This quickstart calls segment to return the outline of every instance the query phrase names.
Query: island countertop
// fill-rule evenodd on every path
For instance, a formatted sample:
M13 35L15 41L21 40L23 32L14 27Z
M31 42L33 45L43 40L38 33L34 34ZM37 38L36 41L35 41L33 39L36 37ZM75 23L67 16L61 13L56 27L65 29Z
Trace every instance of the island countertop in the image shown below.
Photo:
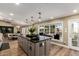
M43 42L41 41L49 40L53 37L49 36L40 35L38 37L40 38L38 40L34 40L26 36L27 37L25 37L21 35L18 37L21 37L25 39L34 43Z

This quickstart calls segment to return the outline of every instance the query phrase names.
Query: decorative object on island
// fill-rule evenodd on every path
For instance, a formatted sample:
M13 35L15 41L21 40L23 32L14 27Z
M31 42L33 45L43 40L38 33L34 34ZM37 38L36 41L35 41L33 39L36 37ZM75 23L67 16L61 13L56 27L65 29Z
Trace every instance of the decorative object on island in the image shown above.
M31 26L28 30L30 34L27 34L26 37L28 37L32 40L39 40L38 36L39 35L35 34L36 29L33 22L33 16L31 16L32 28Z
M34 24L29 30L30 34L27 34L26 37L30 38L32 40L39 40L38 35L34 33L36 29L34 26Z
M36 29L33 25L29 30L31 36L32 35L33 35Z

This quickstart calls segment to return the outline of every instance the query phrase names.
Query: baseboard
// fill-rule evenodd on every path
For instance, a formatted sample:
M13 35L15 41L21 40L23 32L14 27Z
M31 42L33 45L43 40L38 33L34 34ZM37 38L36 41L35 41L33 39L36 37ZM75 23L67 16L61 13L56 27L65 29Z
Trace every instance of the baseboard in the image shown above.
M60 46L67 48L70 48L68 46L60 44L53 42L50 43L53 44Z
M72 48L68 46L60 44L53 42L50 43L53 44L64 47L70 49L76 50L79 51L79 49Z

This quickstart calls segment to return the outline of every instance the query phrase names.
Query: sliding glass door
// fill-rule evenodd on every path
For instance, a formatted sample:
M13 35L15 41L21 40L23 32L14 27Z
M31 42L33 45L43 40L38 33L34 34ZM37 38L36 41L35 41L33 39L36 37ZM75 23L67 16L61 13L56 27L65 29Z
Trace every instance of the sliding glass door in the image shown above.
M69 45L71 48L79 50L79 21L73 21L68 24L70 24L69 27L69 39L68 42L69 40Z

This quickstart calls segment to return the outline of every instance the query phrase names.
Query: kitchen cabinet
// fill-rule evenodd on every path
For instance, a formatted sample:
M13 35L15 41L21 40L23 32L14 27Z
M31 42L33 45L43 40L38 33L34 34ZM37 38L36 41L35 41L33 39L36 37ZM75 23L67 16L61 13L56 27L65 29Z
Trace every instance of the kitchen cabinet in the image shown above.
M44 56L49 55L50 47L50 38L45 40L39 41L38 42L29 40L30 39L25 37L19 36L18 41L18 43L25 52L30 56Z

